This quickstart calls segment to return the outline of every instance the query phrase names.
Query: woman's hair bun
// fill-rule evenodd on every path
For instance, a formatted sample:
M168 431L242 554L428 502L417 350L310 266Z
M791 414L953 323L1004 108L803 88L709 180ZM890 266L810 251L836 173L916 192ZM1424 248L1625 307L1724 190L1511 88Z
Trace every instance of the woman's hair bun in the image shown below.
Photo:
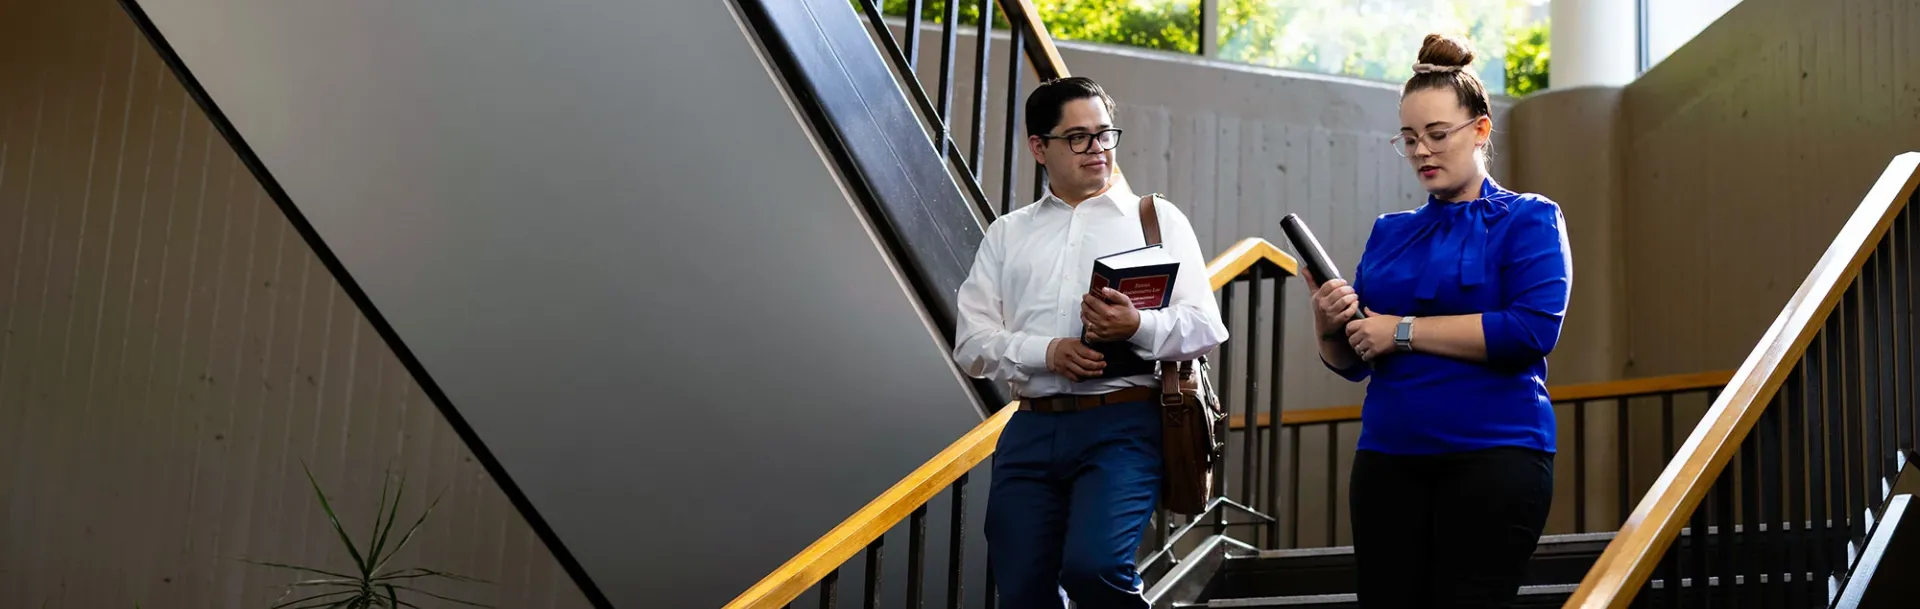
M1475 54L1465 39L1434 33L1426 36L1418 54L1418 62L1439 67L1464 67L1470 65L1475 58Z

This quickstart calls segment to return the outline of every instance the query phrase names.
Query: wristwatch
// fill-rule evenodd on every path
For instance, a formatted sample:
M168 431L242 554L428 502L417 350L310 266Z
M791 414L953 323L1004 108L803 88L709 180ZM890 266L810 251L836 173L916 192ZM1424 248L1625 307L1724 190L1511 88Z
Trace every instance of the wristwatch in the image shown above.
M1410 315L1402 317L1395 330L1394 337L1395 344L1397 352L1412 352L1412 345L1411 328L1415 317Z

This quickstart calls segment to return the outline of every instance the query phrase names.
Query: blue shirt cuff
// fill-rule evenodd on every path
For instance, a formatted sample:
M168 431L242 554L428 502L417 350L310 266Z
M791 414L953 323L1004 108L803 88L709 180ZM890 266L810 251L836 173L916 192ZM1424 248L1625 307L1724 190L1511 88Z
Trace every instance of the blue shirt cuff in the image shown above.
M1351 382L1360 382L1370 376L1371 370L1370 366L1363 362L1349 369L1343 370L1334 366L1322 357L1319 359L1325 367Z

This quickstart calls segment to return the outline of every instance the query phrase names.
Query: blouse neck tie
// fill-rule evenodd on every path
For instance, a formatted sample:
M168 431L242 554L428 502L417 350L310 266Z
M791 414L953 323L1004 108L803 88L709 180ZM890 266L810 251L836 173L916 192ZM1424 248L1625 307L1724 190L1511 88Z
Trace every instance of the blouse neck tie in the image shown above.
M1439 233L1440 237L1430 248L1426 267L1419 280L1415 294L1420 301L1436 299L1439 282L1446 264L1453 260L1459 267L1462 287L1469 288L1481 286L1486 282L1485 250L1490 226L1506 215L1510 208L1508 195L1489 177L1482 183L1479 197L1471 201L1444 202L1431 195L1418 214L1425 219L1427 226L1420 232L1430 234Z

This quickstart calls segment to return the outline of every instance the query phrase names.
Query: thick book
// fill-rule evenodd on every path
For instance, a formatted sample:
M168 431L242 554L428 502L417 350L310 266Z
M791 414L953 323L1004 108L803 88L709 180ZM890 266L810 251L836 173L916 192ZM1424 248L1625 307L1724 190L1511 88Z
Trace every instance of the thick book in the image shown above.
M1134 308L1142 311L1162 309L1169 305L1180 265L1160 243L1101 257L1095 260L1089 289L1090 293L1111 287L1132 301ZM1097 378L1110 378L1152 374L1157 364L1140 357L1127 341L1095 342L1083 339L1083 343L1103 355L1106 367Z
M1096 258L1089 290L1096 293L1104 288L1112 287L1130 299L1135 309L1148 310L1164 308L1170 302L1172 289L1179 270L1179 263L1168 254L1163 245L1156 244Z

